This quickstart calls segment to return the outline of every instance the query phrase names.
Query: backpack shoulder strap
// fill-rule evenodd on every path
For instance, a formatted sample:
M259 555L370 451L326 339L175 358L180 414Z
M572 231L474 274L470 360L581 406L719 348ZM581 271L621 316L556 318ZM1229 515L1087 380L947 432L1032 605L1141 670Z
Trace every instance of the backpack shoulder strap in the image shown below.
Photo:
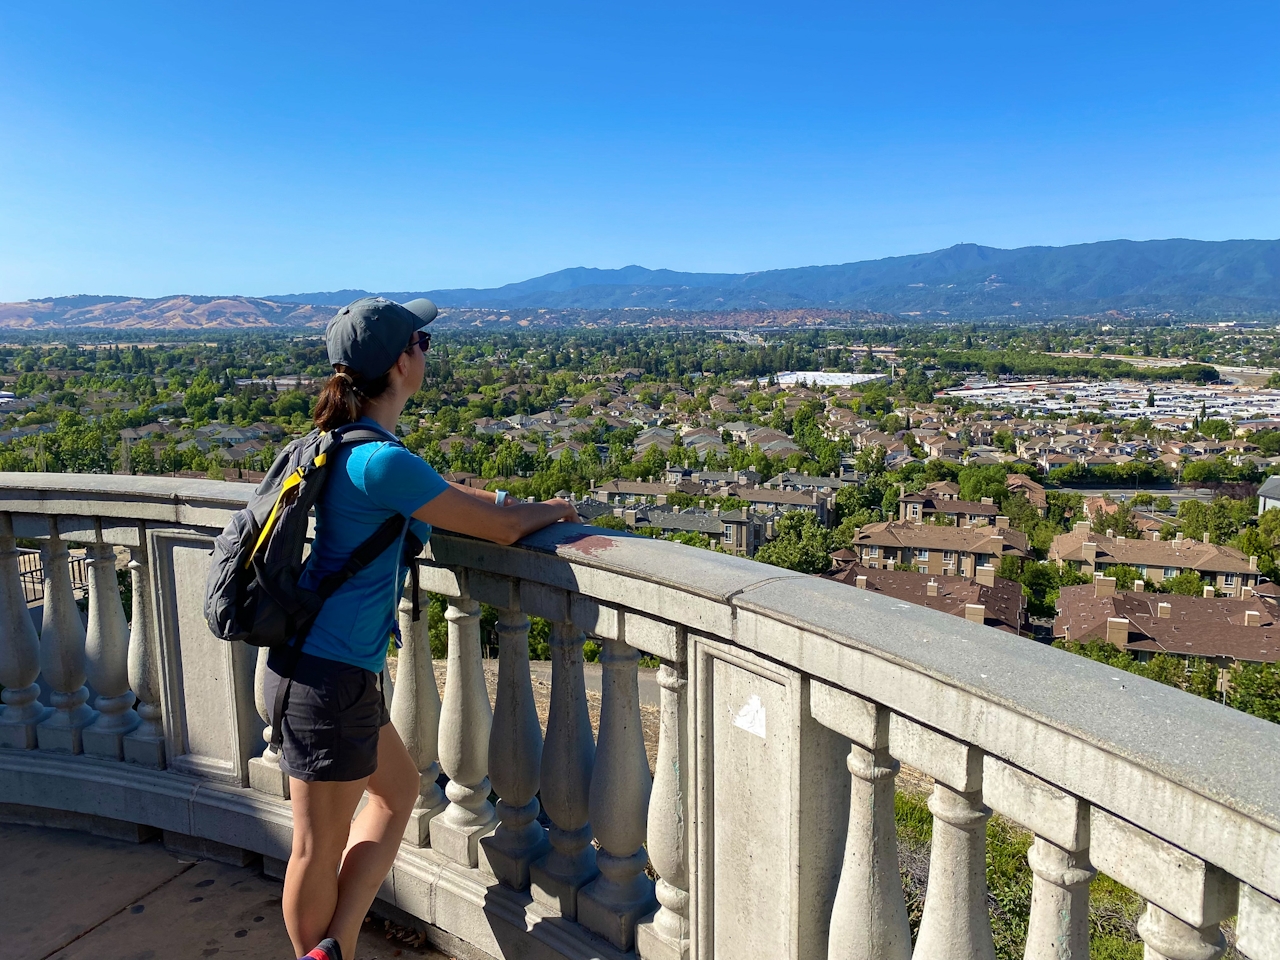
M356 423L337 428L333 431L335 443L347 445L359 445L370 442L391 442L403 447L399 438L381 428Z
M397 540L406 529L409 521L397 513L389 517L364 541L354 550L342 568L327 575L320 582L315 593L326 600L330 596L349 579L372 562Z

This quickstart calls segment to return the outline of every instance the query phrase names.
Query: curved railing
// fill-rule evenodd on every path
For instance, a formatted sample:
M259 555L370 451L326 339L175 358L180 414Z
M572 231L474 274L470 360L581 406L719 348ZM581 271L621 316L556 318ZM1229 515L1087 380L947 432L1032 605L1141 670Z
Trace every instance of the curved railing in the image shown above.
M894 834L894 779L901 761L933 778L931 872L914 954L916 960L993 957L984 865L985 824L993 808L1035 833L1029 856L1034 878L1026 957L1041 960L1088 957L1089 880L1100 869L1149 902L1138 928L1149 958L1208 960L1222 952L1220 923L1235 916L1236 948L1252 960L1280 959L1280 728L1176 690L922 607L749 561L588 527L559 525L508 548L436 532L422 560L422 589L447 596L448 676L441 700L422 623L414 627L406 598L392 717L422 772L421 796L381 899L496 957L702 958L902 958L912 955ZM0 473L0 774L0 802L145 824L180 837L264 855L277 870L291 845L286 782L264 737L261 658L208 636L200 612L210 540L250 488L216 481ZM530 614L552 621L552 693L545 736L535 711L526 645ZM640 725L637 668L641 653L660 658L661 728L652 782ZM15 538L39 542L45 574L42 628L37 634L23 592ZM479 603L500 609L497 702L486 695L479 638ZM602 701L598 740L588 718L581 650L588 635L602 644ZM87 629L75 607L67 544L84 545L90 562ZM115 548L131 555L132 621L126 622L115 580Z

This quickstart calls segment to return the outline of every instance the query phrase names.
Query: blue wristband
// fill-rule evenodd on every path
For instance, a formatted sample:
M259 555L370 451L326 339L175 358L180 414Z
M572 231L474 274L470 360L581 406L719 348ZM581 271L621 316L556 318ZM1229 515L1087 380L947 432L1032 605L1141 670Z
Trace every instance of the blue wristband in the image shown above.
M497 490L495 497L495 505L501 507L505 505L509 497L508 491L502 490Z

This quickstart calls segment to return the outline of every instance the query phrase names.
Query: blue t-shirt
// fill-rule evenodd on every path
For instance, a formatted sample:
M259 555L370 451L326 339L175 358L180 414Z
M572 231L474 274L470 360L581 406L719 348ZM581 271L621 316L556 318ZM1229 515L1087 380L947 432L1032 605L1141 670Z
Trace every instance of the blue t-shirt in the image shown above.
M449 486L431 465L395 442L368 442L340 449L316 506L316 532L311 554L299 582L301 586L313 590L324 576L342 567L353 551L393 513L408 517ZM352 577L327 599L303 646L305 653L358 666L376 673L383 669L389 639L395 628L398 605L407 570L401 563L402 541L398 540L367 566ZM432 529L428 524L411 519L411 530L425 543ZM374 422L365 417L360 424L385 432Z

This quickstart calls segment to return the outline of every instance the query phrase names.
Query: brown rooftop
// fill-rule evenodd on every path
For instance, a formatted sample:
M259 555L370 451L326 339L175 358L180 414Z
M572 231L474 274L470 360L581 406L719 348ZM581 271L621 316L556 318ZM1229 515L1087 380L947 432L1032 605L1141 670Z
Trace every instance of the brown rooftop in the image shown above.
M1280 606L1274 597L1256 596L1245 599L1187 596L1171 594L1124 592L1099 597L1094 583L1061 588L1053 635L1081 643L1093 639L1108 640L1108 620L1128 620L1122 649L1257 662L1280 662Z
M1026 536L1022 532L1009 528L997 528L989 526L969 527L952 527L908 521L884 521L862 526L855 539L855 544L963 551L1028 557Z
M827 579L855 586L865 577L865 584L862 588L964 618L970 605L984 606L984 624L1019 635L1026 625L1025 602L1019 583L995 576L990 587L974 579L949 576L937 577L910 571L874 569L854 563L822 575Z

